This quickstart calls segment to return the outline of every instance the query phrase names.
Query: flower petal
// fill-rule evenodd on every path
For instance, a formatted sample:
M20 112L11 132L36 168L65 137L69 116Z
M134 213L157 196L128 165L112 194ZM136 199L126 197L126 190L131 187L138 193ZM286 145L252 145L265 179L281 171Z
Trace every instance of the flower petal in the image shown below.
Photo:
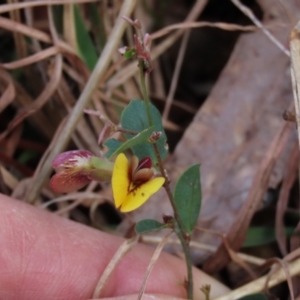
M52 167L58 171L66 167L73 167L71 166L78 167L85 167L89 166L89 160L93 155L92 153L86 150L71 150L73 151L68 151L61 153L55 157L55 158L52 163Z
M50 183L50 187L51 187L53 191L60 193L67 193L75 191L80 189L87 185L87 184L91 182L91 179L85 175L79 173L73 172L63 171L61 172L56 174L51 178Z
M112 186L113 194L115 205L118 208L122 205L126 198L128 193L128 189L130 185L129 172L129 162L126 157L123 153L120 153L117 157L115 163L112 176Z
M152 169L150 169L144 168L146 169L141 169L136 172L132 178L132 182L135 184L137 184L149 181L152 177L153 177L154 173Z
M161 177L157 177L150 180L144 183L139 186L133 191L128 194L126 198L121 204L120 211L123 212L129 212L136 209L146 202L149 198L149 197L155 193L161 188L165 181L165 178Z

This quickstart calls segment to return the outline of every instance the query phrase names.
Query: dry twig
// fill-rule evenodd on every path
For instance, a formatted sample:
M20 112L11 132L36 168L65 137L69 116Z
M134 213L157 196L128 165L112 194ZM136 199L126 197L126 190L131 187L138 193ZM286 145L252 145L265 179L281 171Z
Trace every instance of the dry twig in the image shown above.
M104 287L107 281L119 262L124 256L127 253L134 247L137 242L139 238L139 236L138 235L133 238L128 240L125 240L121 246L119 248L111 260L102 274L97 284L92 298L94 299L100 297Z

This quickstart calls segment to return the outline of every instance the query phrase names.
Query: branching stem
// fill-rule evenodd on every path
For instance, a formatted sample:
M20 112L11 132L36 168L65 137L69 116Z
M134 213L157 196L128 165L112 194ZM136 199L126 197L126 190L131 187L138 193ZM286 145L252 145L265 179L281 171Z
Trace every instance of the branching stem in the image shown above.
M189 248L189 241L186 237L186 234L176 206L173 197L170 187L168 177L165 170L160 154L156 141L153 145L155 153L162 176L165 178L165 182L164 186L174 212L174 217L178 226L178 228L175 224L175 231L181 243L185 257L187 269L187 276L188 276L186 288L187 288L187 293L188 299L193 300L193 283L192 270L192 266ZM153 126L153 123L150 111L150 102L146 86L144 64L143 59L138 59L139 65L140 76L141 86L143 98L145 103L149 126Z

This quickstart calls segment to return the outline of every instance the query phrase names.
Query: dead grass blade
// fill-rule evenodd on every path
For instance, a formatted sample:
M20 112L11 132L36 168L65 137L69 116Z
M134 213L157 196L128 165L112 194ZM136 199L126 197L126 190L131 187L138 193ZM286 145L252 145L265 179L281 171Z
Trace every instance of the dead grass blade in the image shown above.
M0 189L1 187L2 194L7 195L9 195L10 194L9 189L6 184L4 180L4 177L2 176L1 165L0 168Z
M83 117L78 123L76 130L76 131L81 141L82 139L83 146L80 148L86 148L91 150L92 152L97 153L99 152L99 147L95 138L95 134L92 131L87 122ZM72 111L72 107L76 104L76 100L69 86L64 78L62 77L56 93L60 101L69 113L70 112ZM96 130L95 128L95 132L99 132Z
M60 47L56 46L52 46L44 50L42 50L37 53L22 59L9 63L5 63L1 64L2 67L10 70L23 67L31 64L36 63L49 57L53 56L62 52Z
M0 81L3 81L4 85L6 85L7 86L2 94L0 98L0 113L8 106L11 104L14 99L16 94L15 89L12 78L11 79L10 75L3 70L0 69Z
M185 31L183 38L181 42L179 51L173 75L172 77L170 89L166 100L165 107L163 112L162 117L163 122L166 122L167 119L169 114L178 83L180 72L184 58L188 42L190 35L190 31L189 29L186 33Z
M295 27L291 30L290 38L291 60L292 65L291 68L291 72L292 82L293 88L294 102L296 113L296 119L298 136L299 150L300 148L300 94L299 96L300 90L300 22L298 22Z
M254 31L258 29L256 26L244 26L233 24L224 23L198 22L183 22L185 23L176 24L168 26L150 35L152 40L159 38L167 34L171 31L177 29L188 29L193 28L208 27L217 28L230 31L238 30L245 31ZM184 35L183 39L181 43L175 68L172 79L169 93L166 102L162 117L164 122L166 122L172 103L176 88L182 63L183 61L185 51L190 33L190 31L186 31Z
M31 191L31 190L34 189L37 184L39 177L40 173L40 169L43 165L44 161L47 161L49 153L55 142L56 138L56 136L54 136L49 146L45 152L42 158L39 162L39 164L35 171L32 181L32 185L30 190L29 191L28 189L24 198L28 201L28 195ZM57 54L55 58L56 62L55 64L53 73L52 73L50 81L48 85L49 85L52 80L53 84L52 82L53 93L56 90L58 85L59 85L60 79L62 75L62 56L61 54ZM47 9L49 24L50 31L55 45L58 41L58 35L56 31L56 26L55 28L54 24L51 6L48 6ZM35 194L33 199L31 199L31 203L34 203L35 200L36 202L37 194ZM40 185L41 188L46 178L42 176L41 179L42 181ZM65 118L57 129L60 130L62 124L65 124ZM61 131L56 131L59 132Z
M54 213L58 215L63 215L67 213L70 213L71 211L72 210L78 206L82 204L82 202L86 201L86 197L85 199L78 199L72 203L66 206L61 208ZM96 199L94 196L94 200ZM102 203L103 201L102 199L102 201L100 200ZM98 197L99 199L99 194Z
M18 180L8 171L0 164L0 170L1 174L4 184L12 190L14 190L18 183Z
M30 202L34 201L35 196L42 187L43 183L50 174L51 170L51 163L56 156L63 150L69 141L74 131L77 124L83 113L83 109L87 107L93 93L96 89L100 80L110 63L112 55L116 52L118 45L127 25L122 19L118 18L106 44L98 61L84 89L75 105L71 114L67 121L63 131L61 131L56 143L53 148L45 164L41 166L40 172L38 180L27 196L27 200ZM130 15L134 8L137 0L125 0L123 4L119 15Z
M19 124L26 118L33 114L41 108L50 98L55 91L60 81L61 74L62 70L62 56L61 54L57 54L55 60L52 74L48 84L47 84L45 88L35 101L29 106L24 109L23 111L19 112L13 120L9 123L8 127L0 136L0 141L4 138Z
M223 296L219 297L213 300L227 300L238 299L244 296L255 293L263 291L265 287L266 282L268 279L268 275L265 275L239 288L238 288L231 292ZM271 288L285 281L287 277L286 278L286 274L283 269L280 269L275 272L272 276L272 277L268 282L267 287ZM289 272L289 277L293 277L300 274L300 259L298 259L287 265L287 268Z
M55 204L61 202L77 199L79 199L82 201L87 198L94 199L101 198L101 195L95 193L87 192L79 192L75 193L69 194L62 196L58 197L46 202L41 205L40 206L41 209L45 209L49 206L53 204Z
M248 7L243 4L238 0L231 0L231 2L235 5L247 16L248 16L255 25L262 30L262 31L270 40L273 43L284 53L288 56L290 56L290 51L287 50L285 46L281 44L281 43L265 26L258 20L254 14Z
M216 235L221 239L224 246L228 254L232 261L233 261L247 272L249 275L253 279L257 278L257 275L255 273L235 251L231 248L229 243L226 237L222 234L218 232L212 230L200 228L196 226L195 229L199 230L200 231L206 232L213 235Z
M289 157L288 164L281 188L279 197L276 208L276 217L275 221L276 237L279 248L283 256L288 255L286 236L284 226L284 216L287 206L291 189L297 177L298 171L298 166L297 162L299 161L299 148L297 144L295 144L294 148L293 148Z
M27 50L25 42L24 37L23 35L16 32L14 32L13 35L15 45L16 49L17 57L19 58L23 58L27 56ZM10 11L9 14L11 19L17 22L21 22L21 18L20 11L18 10L12 10L14 11ZM12 5L18 2L19 1L13 0L8 0L8 3L12 4Z
M253 26L245 26L234 24L219 22L210 22L202 21L200 22L185 22L177 24L167 26L155 32L150 35L152 41L153 40L154 40L162 37L168 34L172 31L182 29L188 29L205 27L218 28L223 30L232 31L243 31L248 32L257 31L259 27Z
M285 261L290 261L300 256L300 223L299 221L290 240L290 249L293 251L286 256L284 258ZM292 279L293 284L294 294L299 296L300 292L300 278L299 276Z
M13 158L16 151L18 147L19 144L20 146L21 134L22 136L23 127L21 123L20 125L16 127L6 140L2 143L0 144L4 144L2 148L1 146L1 152L11 158Z
M300 94L299 96L300 90L300 65L299 67L300 59L299 51L300 47L300 22L298 22L291 32L290 37L291 63L292 61L291 71L292 83L293 89L294 103L296 115L296 119L298 138L299 149L300 147ZM292 249L295 247L299 247L299 236L295 235L297 236L292 237L291 241L291 245ZM295 292L299 294L299 279L294 279L295 287ZM299 232L300 224L299 222L296 228L296 232ZM299 163L298 164L298 172L300 172ZM297 153L299 150L297 148ZM299 157L298 160L299 162Z
M94 201L90 204L89 211L89 216L92 223L93 227L98 228L99 228L99 217L97 215L96 211L99 206L105 202L105 197L102 196L102 198L99 198L99 197L93 200Z
M37 0L35 1L31 1L14 3L10 4L2 4L0 7L0 14L9 12L15 10L26 8L41 6L52 5L62 5L68 3L85 3L96 2L99 0Z
M52 43L50 36L42 31L39 30L32 27L27 26L23 24L4 17L0 17L0 27L9 31L21 33L22 34L37 40L47 43Z
M102 274L98 282L94 291L92 299L99 298L107 281L119 262L135 245L138 241L139 237L138 235L128 240L125 240L114 255L113 257Z
M51 123L49 118L42 110L38 111L34 114L32 114L28 120L37 130L43 134L46 138L51 139L55 131L54 128L55 128L54 124ZM17 110L21 110L25 109L31 105L34 101L34 100L22 87L19 83L12 78L11 79L13 80L13 84L16 91L15 100L13 101L11 105L15 107ZM6 84L5 86L1 80L0 81L0 94L4 92L6 88ZM5 72L5 70L2 71Z
M271 174L276 161L282 152L290 135L292 128L291 124L285 123L274 138L256 174L247 198L234 222L231 227L226 237L233 250L238 250L242 244L253 215L259 206L265 192L266 191ZM207 272L212 273L221 268L229 261L229 257L223 245L221 245L215 254L206 261L204 265L204 270Z
M3 28L9 31L16 32L20 33L36 40L47 43L53 43L53 41L51 37L46 33L42 31L15 21L8 19L9 18L0 17L0 28ZM61 40L57 40L57 46L61 47L61 51L64 51L72 53L76 55L76 53L74 49L69 45L65 42Z
M16 32L13 32L13 36L15 47L16 53L18 58L22 58L27 56L27 49L25 43L24 36ZM17 10L13 11L10 11L9 14L10 18L15 21L18 22L20 22L20 12ZM9 3L13 3L17 1L14 0L8 0Z
M270 261L280 265L282 270L284 271L289 289L290 295L291 300L293 300L295 299L294 295L292 282L291 279L291 275L289 271L288 265L285 261L278 258L272 258L268 260ZM273 269L268 273L267 278L264 289L267 293L268 289L268 284L274 274L275 274L277 270L278 272L279 266L275 265Z
M300 256L300 223L299 221L294 232L294 234L291 238L290 245L290 247L291 249L293 251L283 258L287 261L290 261ZM298 278L298 282L299 280L300 278ZM299 287L300 289L300 284Z
M239 252L235 252L239 259L243 260L243 261L254 265L259 266L265 263L266 260L264 259L253 256ZM217 250L217 247L202 243L197 242L195 241L191 241L190 244L190 248L192 249L196 249L213 253ZM142 236L140 240L148 244L158 244L161 240L163 238L156 236L152 236L146 235L148 236ZM167 244L172 245L170 244L176 245L180 245L180 241L177 239L173 238L168 240Z
M23 200L24 198L26 203L27 202L33 204L36 200L43 185L49 175L43 166L46 164L50 164L50 167L53 159L49 158L52 152L52 150L57 144L57 140L60 135L61 132L65 126L67 120L66 116L61 122L57 128L56 132L53 137L51 141L51 142L40 160L33 177L30 183L31 189L26 191L25 196L23 196ZM37 189L37 187L38 186L41 188ZM34 194L32 190L36 192ZM29 194L30 196L32 198L29 198Z
M172 231L165 235L157 246L149 264L147 268L147 270L144 276L142 286L139 293L138 300L141 300L144 294L147 282L151 272L154 266L158 259L160 254L167 242L169 237L170 237L173 232L174 231Z

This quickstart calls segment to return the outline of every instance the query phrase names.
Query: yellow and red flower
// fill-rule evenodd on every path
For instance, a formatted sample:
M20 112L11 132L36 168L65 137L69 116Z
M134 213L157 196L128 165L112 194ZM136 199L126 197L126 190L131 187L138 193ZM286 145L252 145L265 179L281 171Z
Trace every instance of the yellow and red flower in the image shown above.
M123 153L122 153L117 156L114 167L112 177L112 187L115 205L122 212L129 212L138 208L148 200L150 196L157 192L161 188L165 181L165 177L158 177L154 175L151 158L147 157L139 161L137 157L133 156L130 162Z

